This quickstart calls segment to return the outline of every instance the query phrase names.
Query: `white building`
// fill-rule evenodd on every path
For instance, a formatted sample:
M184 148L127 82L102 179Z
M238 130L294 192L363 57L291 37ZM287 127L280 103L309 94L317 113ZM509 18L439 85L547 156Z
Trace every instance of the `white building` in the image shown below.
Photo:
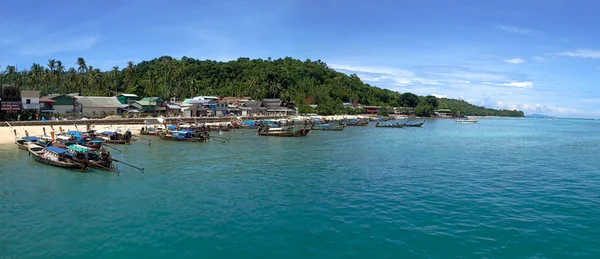
M40 106L40 92L38 91L21 91L22 107L23 110L26 110L39 112Z
M115 115L120 113L120 109L124 107L123 106L116 97L101 97L79 96L75 96L75 110L83 116L92 118L99 117L105 117L109 115Z

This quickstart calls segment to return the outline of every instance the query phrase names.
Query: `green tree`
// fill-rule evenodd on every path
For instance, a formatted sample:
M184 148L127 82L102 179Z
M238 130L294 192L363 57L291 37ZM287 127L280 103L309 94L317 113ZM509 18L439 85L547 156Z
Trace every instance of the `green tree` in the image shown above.
M437 98L437 97L430 95L429 95L425 97L425 101L431 106L435 109L437 109L439 105Z
M427 103L419 103L415 109L415 115L423 117L429 117L433 114L434 110L433 106Z
M400 95L400 102L401 106L406 107L415 107L419 104L419 100L418 96L412 93L407 92Z

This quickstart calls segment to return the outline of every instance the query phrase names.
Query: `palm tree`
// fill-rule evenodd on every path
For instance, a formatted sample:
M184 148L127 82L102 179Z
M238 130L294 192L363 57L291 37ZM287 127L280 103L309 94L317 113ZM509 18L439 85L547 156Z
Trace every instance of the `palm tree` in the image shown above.
M65 68L60 60L59 59L56 63L55 75L54 79L55 79L56 86L59 92L64 92L64 89L62 89L61 82L62 81L61 78L64 72L64 70Z
M83 73L87 72L88 70L88 68L84 59L85 58L79 57L77 60L78 70L80 77L80 94L83 95L84 85L85 79L83 75Z
M118 66L114 66L112 71L111 78L111 87L109 87L109 91L108 92L109 96L111 96L115 95L118 90L119 86L119 73L120 71Z
M144 95L149 96L153 97L157 96L159 91L157 82L156 77L153 71L149 71L147 74L147 79L143 80L144 88Z
M125 70L125 79L124 77L125 90L128 92L133 92L134 76L135 65L134 65L133 61L129 61Z
M34 63L31 68L30 72L30 76L28 81L29 89L38 90L39 90L40 81L42 80L44 71L42 67L38 64Z
M6 79L7 83L15 85L17 84L17 77L18 79L17 71L15 66L10 65L6 67L5 74Z
M78 81L78 77L77 70L74 68L70 68L67 72L66 76L65 91L63 92L67 93L75 91L79 88L77 86L79 79Z

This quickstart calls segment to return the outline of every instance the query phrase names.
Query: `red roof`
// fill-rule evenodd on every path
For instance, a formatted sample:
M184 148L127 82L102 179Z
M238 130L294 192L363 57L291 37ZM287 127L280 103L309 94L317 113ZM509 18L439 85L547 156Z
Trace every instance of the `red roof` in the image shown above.
M42 103L52 103L56 102L56 101L47 97L41 97L39 102Z

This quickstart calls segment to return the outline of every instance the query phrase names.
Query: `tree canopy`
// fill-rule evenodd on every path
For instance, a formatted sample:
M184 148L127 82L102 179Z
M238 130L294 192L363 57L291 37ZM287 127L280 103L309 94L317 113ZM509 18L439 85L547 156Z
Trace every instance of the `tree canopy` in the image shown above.
M357 102L364 105L399 107L414 107L417 115L430 116L436 108L441 107L460 110L462 115L491 115L522 116L522 112L509 112L487 109L451 99L439 99L433 96L420 97L412 93L401 93L372 86L363 82L356 74L349 75L333 70L320 60L310 60L302 61L288 57L272 60L241 58L226 62L193 59L185 56L180 59L165 56L140 63L129 62L125 68L114 67L108 71L104 71L87 64L84 58L78 58L68 70L60 60L49 60L47 65L33 64L29 70L19 70L14 66L7 66L0 74L0 83L15 84L23 89L38 90L44 95L51 93L70 93L77 92L85 95L110 96L123 92L136 94L140 96L159 96L167 99L173 97L181 99L201 95L234 96L248 96L258 100L265 98L279 98L297 103L301 112L317 112L324 115L331 114L354 113L358 111L343 107L343 102ZM311 103L319 106L316 110L310 107Z

